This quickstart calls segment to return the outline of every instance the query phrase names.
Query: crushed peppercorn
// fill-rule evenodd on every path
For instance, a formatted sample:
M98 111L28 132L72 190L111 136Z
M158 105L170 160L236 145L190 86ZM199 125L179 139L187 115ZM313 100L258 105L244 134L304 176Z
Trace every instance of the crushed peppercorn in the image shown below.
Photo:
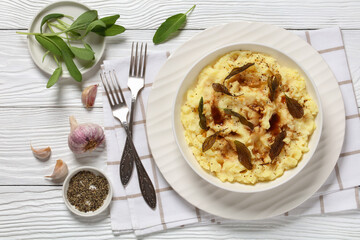
M92 172L88 171L81 171L73 176L70 181L67 192L67 197L71 205L75 206L75 208L82 212L87 212L96 210L102 206L109 192L109 184L105 177L103 176L96 175Z

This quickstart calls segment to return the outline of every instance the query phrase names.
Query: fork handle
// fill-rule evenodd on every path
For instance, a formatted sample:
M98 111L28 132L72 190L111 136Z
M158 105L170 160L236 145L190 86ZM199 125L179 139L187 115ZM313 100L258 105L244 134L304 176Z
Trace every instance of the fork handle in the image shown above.
M142 195L146 203L153 209L156 207L156 195L155 190L153 184L146 171L139 157L133 142L131 136L127 122L123 122L122 124L126 132L128 139L129 145L130 143L129 154L134 158L136 167L137 168L139 184Z
M130 145L129 140L127 137L125 144L123 153L121 157L120 165L119 169L120 173L120 180L125 187L128 183L132 174L133 170L134 163L131 152L130 151L131 146ZM133 119L135 108L136 100L136 96L132 96L131 105L131 109L129 119L129 131L132 136Z

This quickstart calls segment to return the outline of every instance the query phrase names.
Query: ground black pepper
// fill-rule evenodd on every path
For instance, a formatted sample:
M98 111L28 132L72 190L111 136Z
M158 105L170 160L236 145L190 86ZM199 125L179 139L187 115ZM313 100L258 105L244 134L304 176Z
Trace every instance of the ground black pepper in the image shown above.
M94 211L102 206L109 192L109 184L105 177L96 175L89 171L81 171L73 176L70 181L67 192L67 197L71 205L75 206L79 211L83 212Z

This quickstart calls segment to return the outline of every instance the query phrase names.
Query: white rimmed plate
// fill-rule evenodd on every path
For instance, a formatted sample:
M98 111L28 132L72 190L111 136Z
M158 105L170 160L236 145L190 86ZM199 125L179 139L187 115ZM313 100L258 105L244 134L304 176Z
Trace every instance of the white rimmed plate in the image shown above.
M47 6L38 13L34 18L29 28L29 32L39 33L41 21L43 17L51 13L62 13L71 16L75 19L80 15L86 11L90 10L90 8L80 3L69 1L59 1L51 4ZM30 35L28 37L28 46L30 54L33 60L38 67L45 72L51 75L57 67L57 65L51 54L45 57L44 61L42 61L44 55L46 51L36 40L34 36ZM74 58L74 61L78 68L81 73L84 74L91 70L93 66L95 66L101 58L104 52L105 48L105 41L104 37L98 35L93 33L91 33L83 39L90 45L95 53L95 60L91 62L83 61ZM71 76L63 63L63 69L62 78L68 78ZM71 20L65 17L60 20L71 24ZM74 46L83 47L82 43L71 44ZM44 31L45 33L45 26L43 26Z
M162 174L175 191L186 200L195 206L205 211L225 218L249 220L267 218L284 213L298 206L316 192L325 181L333 169L340 153L345 133L345 113L343 101L336 79L328 66L317 52L302 39L290 32L275 26L261 23L245 22L237 22L213 27L198 34L178 48L170 57L158 74L149 97L147 113L147 133L152 154ZM190 167L183 158L177 146L172 130L172 105L177 90L181 81L188 70L198 59L217 48L237 42L251 42L268 45L282 51L297 61L314 80L322 99L323 113L323 130L319 145L313 157L300 173L284 184L269 191L254 193L240 193L232 192L215 187L198 176Z

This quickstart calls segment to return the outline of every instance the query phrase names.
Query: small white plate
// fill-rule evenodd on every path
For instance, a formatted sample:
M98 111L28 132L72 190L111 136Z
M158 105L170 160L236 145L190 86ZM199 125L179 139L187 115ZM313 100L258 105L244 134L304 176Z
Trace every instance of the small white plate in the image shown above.
M69 210L75 214L84 217L92 217L97 215L101 213L108 207L111 202L113 194L112 188L110 180L103 171L94 167L88 166L84 166L76 169L71 172L66 178L63 184L62 192L64 201ZM96 175L100 175L106 178L107 181L109 185L109 191L107 196L102 206L96 210L87 212L82 212L75 208L75 206L71 205L67 197L67 192L69 184L70 181L72 177L80 171L88 171L92 172Z
M47 6L36 15L33 20L29 28L29 32L39 33L40 29L41 21L43 17L51 13L62 13L71 16L75 19L80 15L86 11L90 10L90 8L82 4L76 2L68 1L59 1L51 4ZM42 60L46 50L38 43L33 35L28 35L28 47L32 58L36 65L42 70L47 73L51 75L57 67L57 65L50 53L45 59L43 63ZM82 61L75 58L74 59L75 64L78 66L79 71L83 74L91 70L93 66L95 66L101 58L104 52L105 48L105 41L104 37L98 35L93 33L91 33L83 39L90 45L95 53L95 60L90 63L86 61ZM71 76L63 63L63 69L62 78L68 78ZM71 24L71 20L65 17L60 20ZM72 44L73 46L82 47L84 46L81 43L79 44ZM43 28L44 32L49 31L44 29Z

